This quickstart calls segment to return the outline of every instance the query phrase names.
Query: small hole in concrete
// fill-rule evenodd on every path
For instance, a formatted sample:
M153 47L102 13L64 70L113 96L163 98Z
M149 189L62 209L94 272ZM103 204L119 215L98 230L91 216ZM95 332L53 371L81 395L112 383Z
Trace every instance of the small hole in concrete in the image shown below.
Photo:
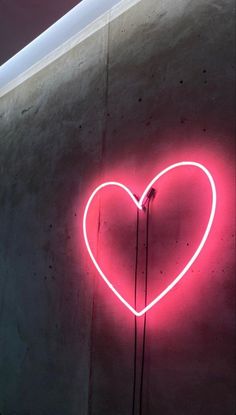
M180 80L179 83L182 84L183 84L183 80Z
M139 98L138 101L141 102L142 102L142 98Z

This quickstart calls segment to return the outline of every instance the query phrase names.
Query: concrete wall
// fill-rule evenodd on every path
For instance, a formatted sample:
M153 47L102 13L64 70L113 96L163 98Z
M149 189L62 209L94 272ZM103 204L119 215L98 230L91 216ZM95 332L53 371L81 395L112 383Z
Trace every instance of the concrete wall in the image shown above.
M235 68L233 2L216 0L193 1L187 0L169 1L143 0L125 13L46 68L3 97L0 104L0 352L0 415L126 415L130 414L157 415L233 415L235 411L235 360L234 243L232 184L235 124L234 72ZM184 281L147 315L145 352L143 365L142 412L139 407L142 364L143 317L136 322L136 362L134 366L135 336L135 318L108 290L91 265L81 237L82 214L89 191L106 178L111 178L135 185L138 192L163 167L172 162L192 157L209 165L216 180L219 201L216 219L209 244ZM97 249L102 255L101 241L105 224L100 206L100 224L96 221ZM176 215L172 226L181 227L182 215ZM134 395L134 376L137 381Z

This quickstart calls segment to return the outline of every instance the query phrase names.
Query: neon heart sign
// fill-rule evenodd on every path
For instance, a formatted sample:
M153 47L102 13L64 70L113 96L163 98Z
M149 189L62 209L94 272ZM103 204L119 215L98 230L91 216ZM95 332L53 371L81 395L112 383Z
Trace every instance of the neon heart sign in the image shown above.
M94 190L89 198L84 211L83 220L83 234L86 247L93 263L99 274L107 285L116 296L135 316L139 317L143 315L162 299L184 276L196 260L203 248L209 235L215 215L216 207L216 187L212 176L206 167L199 163L191 161L185 161L173 164L160 172L151 180L145 189L139 201L132 192L126 186L121 183L113 181L103 183ZM166 288L144 308L142 310L138 311L132 307L126 299L120 294L109 280L109 278L104 274L95 257L90 246L87 233L87 217L90 206L96 194L105 187L114 186L121 188L128 194L133 202L139 210L143 209L147 195L157 181L168 172L182 166L195 166L205 173L209 182L211 189L212 198L210 215L204 232L201 240L197 248L191 258L187 263L182 270Z

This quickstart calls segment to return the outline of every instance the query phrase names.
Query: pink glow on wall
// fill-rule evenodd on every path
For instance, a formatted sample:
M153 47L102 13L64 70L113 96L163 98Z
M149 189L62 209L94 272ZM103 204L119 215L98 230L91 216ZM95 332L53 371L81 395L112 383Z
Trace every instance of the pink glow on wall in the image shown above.
M213 222L216 210L216 186L212 175L208 169L202 164L194 161L182 161L184 162L175 163L163 169L160 173L156 174L146 187L139 200L135 197L130 188L122 183L115 181L108 181L96 187L93 191L86 204L83 217L83 234L86 247L92 262L98 273L113 293L134 315L138 317L142 316L170 292L189 270L196 260L204 247L209 235ZM122 210L124 215L134 215L133 207L138 210L142 211L144 202L149 190L154 186L158 193L159 180L169 173L175 172L181 168L185 175L189 173L186 168L190 167L199 170L207 179L209 196L208 196L206 205L207 216L206 225L199 224L201 235L190 258L184 261L182 267L176 275L173 269L172 280L164 289L153 298L149 300L147 305L138 311L127 298L132 295L132 287L127 288L127 297L119 288L119 282L112 283L109 275L107 271L105 273L100 263L91 246L96 244L92 243L93 235L89 239L88 230L88 220L90 208L96 201L98 194L103 198L105 189L110 191L116 189L121 191L128 196L129 205L133 205L128 213L127 209L127 203ZM158 201L162 194L158 194L156 203L158 207ZM199 195L200 204L203 199L201 199L202 195ZM90 230L91 232L95 231L92 226ZM90 216L91 223L95 223ZM119 280L120 275L115 278ZM120 198L124 197L123 194ZM97 206L95 210L97 211Z

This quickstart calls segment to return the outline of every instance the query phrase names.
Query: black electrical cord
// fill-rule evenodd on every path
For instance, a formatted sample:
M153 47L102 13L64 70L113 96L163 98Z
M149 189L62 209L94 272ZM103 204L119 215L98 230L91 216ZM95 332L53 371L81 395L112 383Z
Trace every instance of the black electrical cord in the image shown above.
M138 317L134 316L135 321L134 322L134 363L133 368L134 366L133 385L133 392L132 411L132 415L135 415L135 404L136 388L136 384L137 364L137 318ZM138 253L139 233L139 209L137 209L136 229L136 233L135 262L135 277L134 298L134 306L136 310L137 302L137 284L138 264Z
M144 299L146 308L147 304L147 298L148 276L149 245L149 216L150 210L149 208L151 197L155 195L155 189L150 189L149 193L145 203L148 206L144 208L146 213L146 224L145 247L145 284L144 289L145 295ZM139 415L143 415L143 394L144 372L145 360L146 338L146 327L147 317L145 312L143 322L142 345L140 382L139 395ZM134 364L133 387L132 414L132 415L136 415L135 410L136 406L135 404L136 400L137 386L137 353L138 345L137 322L137 318L135 315L134 328ZM136 244L135 267L135 281L134 298L135 310L137 305L137 290L138 268L138 256L139 234L139 210L137 210L136 233Z
M140 397L139 404L139 415L143 415L143 393L144 373L145 359L146 337L146 323L147 317L145 312L144 316L143 329L142 348L141 369L140 390L139 399ZM146 250L145 267L145 308L147 305L147 296L148 274L148 263L149 239L149 210L150 198L148 198L146 212L146 237L145 246Z

